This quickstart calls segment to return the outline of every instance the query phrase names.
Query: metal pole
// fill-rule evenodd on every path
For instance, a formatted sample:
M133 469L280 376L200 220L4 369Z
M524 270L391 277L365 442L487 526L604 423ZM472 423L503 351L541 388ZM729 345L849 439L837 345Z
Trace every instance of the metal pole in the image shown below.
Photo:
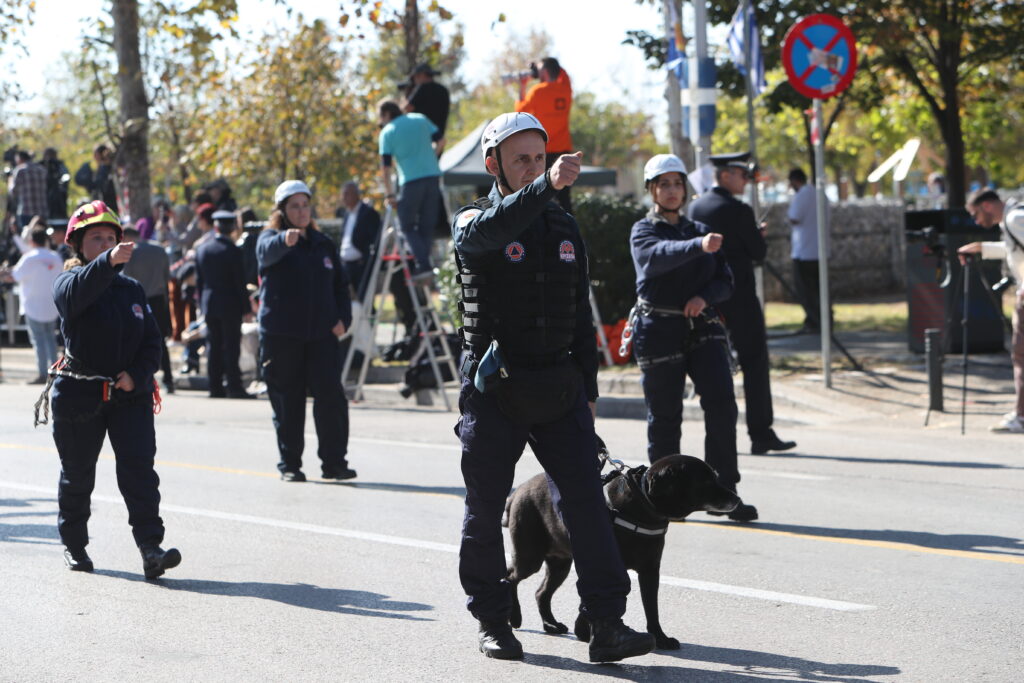
M744 59L746 73L745 78L747 106L747 118L749 147L753 160L757 162L757 138L754 114L754 83L752 71L752 43L754 36L749 20L750 0L744 0L743 5ZM764 273L762 267L755 267L755 287L758 299L763 310L765 305L764 284ZM756 178L752 178L750 184L750 202L755 216L760 215L758 186Z
M818 129L818 138L815 149L816 214L818 227L819 273L820 281L820 322L823 374L825 386L831 389L831 325L829 289L828 262L829 246L828 242L829 232L826 222L826 207L824 159L824 139L825 131L821 99L814 99L813 107Z
M694 18L694 58L689 69L690 103L690 136L695 145L694 153L695 169L700 169L707 163L711 145L710 135L701 135L700 130L699 107L699 76L700 66L708 54L707 31L707 12L705 0L693 0Z
M944 408L943 397L943 364L941 330L937 328L927 328L925 332L925 352L927 364L927 373L929 396L929 403L928 412L933 411L943 412ZM928 416L926 415L925 426L928 422Z

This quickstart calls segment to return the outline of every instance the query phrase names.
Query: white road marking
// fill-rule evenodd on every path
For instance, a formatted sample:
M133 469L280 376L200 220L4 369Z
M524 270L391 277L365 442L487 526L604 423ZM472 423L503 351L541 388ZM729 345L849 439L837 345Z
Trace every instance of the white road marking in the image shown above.
M162 511L228 521L367 541L391 545L458 554L458 545L440 543L416 539L309 524L256 516L166 504L161 504ZM666 585L770 601L842 611L857 611L874 610L876 606L764 590L667 576L661 576L660 582ZM43 487L0 480L0 487L9 489L54 495L54 487ZM120 497L93 494L92 500L119 505L124 504Z

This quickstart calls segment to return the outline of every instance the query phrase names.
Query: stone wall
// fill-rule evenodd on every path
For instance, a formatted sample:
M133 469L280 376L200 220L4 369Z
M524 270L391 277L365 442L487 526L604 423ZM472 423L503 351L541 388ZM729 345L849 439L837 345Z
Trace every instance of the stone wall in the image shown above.
M829 274L832 296L837 299L850 299L869 295L901 292L905 286L903 206L900 202L846 202L831 205L831 246L829 262ZM790 226L786 220L787 202L768 206L765 216L768 226L768 261L791 285L793 280L792 263L790 256ZM765 277L766 299L772 301L791 301L777 280L766 272Z

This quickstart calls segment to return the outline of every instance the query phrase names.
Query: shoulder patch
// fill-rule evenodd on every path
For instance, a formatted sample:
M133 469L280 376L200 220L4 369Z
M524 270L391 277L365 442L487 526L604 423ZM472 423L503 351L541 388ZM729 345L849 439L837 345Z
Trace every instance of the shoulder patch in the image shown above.
M477 216L483 213L482 210L475 208L471 208L465 210L459 214L456 220L456 227L461 228L466 226Z

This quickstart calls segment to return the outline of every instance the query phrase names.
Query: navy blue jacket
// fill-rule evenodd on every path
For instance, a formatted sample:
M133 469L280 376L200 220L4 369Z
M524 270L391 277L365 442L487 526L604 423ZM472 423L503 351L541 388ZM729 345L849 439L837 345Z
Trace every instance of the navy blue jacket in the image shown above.
M677 226L649 214L633 225L630 239L631 249L636 275L637 296L660 307L682 309L693 296L700 296L711 307L729 298L733 291L733 276L721 253L710 254L703 251L701 244L703 236L712 231L706 225L681 217Z
M144 290L137 281L120 274L121 266L111 266L109 259L111 251L106 251L87 265L75 267L59 275L53 285L54 300L60 315L60 327L68 353L93 373L112 378L125 370L132 377L135 387L133 394L141 395L153 393L153 376L160 363L162 351L162 337L148 305ZM63 395L101 397L101 383L58 377L55 382L54 396Z
M716 186L694 201L690 206L689 215L691 219L706 224L712 231L723 235L722 252L733 273L735 281L735 299L756 299L756 291L753 264L764 260L767 252L766 242L759 229L751 207L732 196L726 189Z
M219 235L201 246L196 256L197 272L197 286L200 308L204 315L210 317L234 318L240 317L250 312L248 294L245 287L243 255L242 250L225 235Z
M530 231L546 232L555 228L547 223L556 220L560 229L568 229L572 236L579 275L576 291L576 323L572 341L568 350L582 369L585 393L589 402L598 398L597 379L598 364L595 331L589 297L590 285L586 248L573 217L552 203L557 191L548 184L545 173L515 193L503 197L495 184L488 196L492 206L484 211L474 206L465 207L457 213L453 222L452 233L457 253L468 268L482 264L496 252L500 253L521 234ZM468 211L476 212L464 218L462 214Z
M352 319L348 277L342 265L338 249L332 240L318 231L311 228L292 248L285 245L285 232L267 228L260 235L257 242L257 255L261 280L259 322L261 333L286 336L306 340L316 340L332 335L332 330L339 320L349 327Z

